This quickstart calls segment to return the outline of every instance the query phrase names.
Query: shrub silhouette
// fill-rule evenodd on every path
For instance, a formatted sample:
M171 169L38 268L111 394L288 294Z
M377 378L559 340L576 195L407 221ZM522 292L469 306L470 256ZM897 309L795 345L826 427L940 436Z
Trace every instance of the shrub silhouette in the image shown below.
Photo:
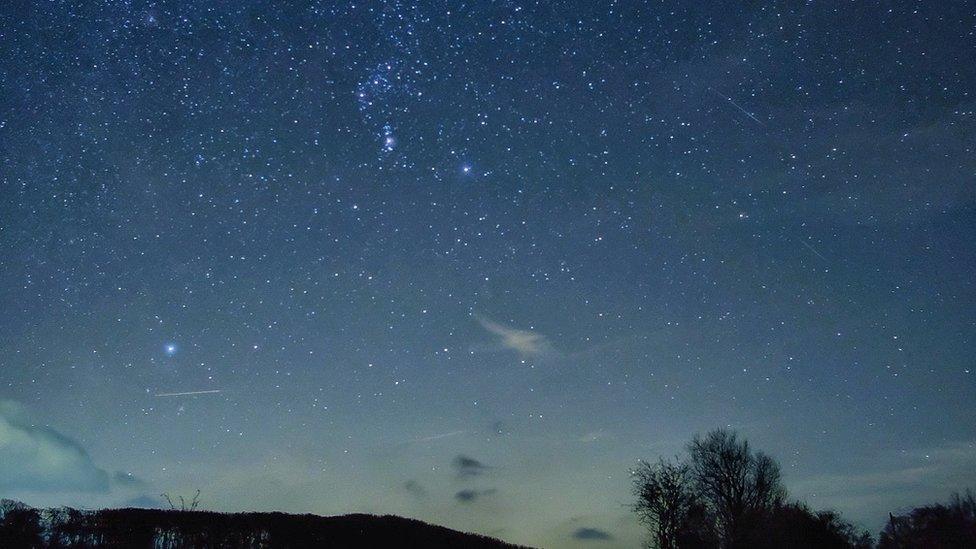
M768 509L749 514L744 519L740 537L736 546L763 549L790 548L795 549L868 549L873 547L871 536L865 532L858 531L833 511L824 511L814 512L803 503L780 503Z
M889 514L889 520L879 538L878 549L959 549L976 547L976 499L971 491L967 491L965 495L954 494L948 505L938 504L929 505L916 508L904 515L896 516Z

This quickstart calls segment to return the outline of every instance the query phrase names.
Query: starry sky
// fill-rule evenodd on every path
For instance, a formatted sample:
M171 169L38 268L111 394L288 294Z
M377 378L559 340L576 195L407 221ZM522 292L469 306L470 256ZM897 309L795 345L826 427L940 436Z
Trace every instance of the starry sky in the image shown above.
M207 509L396 513L529 545L631 548L641 537L631 505L629 472L636 460L677 454L695 433L730 425L781 462L789 493L876 531L890 511L947 497L952 490L976 485L976 366L973 359L976 301L976 6L969 2L789 2L340 0L315 2L6 1L0 9L0 493L37 505L160 505L160 494L200 496Z

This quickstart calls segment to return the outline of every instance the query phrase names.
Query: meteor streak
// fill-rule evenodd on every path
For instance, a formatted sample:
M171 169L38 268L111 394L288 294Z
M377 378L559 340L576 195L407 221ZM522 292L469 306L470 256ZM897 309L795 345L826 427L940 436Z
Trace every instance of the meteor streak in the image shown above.
M468 431L462 430L455 431L433 435L416 439L417 442L428 442L440 439L454 436L466 433Z
M726 100L737 109L744 114L754 121L760 124L760 125L764 125L762 121L760 120L750 112L741 106L737 103L730 97L726 96L711 88L708 88L714 93L718 96Z
M810 244L808 243L804 240L801 239L798 241L809 249L817 256L823 260L828 261L829 260Z
M217 394L222 392L222 390L201 390L199 391L180 392L168 393L158 393L153 396L158 397L165 397L188 396L194 395L213 394Z

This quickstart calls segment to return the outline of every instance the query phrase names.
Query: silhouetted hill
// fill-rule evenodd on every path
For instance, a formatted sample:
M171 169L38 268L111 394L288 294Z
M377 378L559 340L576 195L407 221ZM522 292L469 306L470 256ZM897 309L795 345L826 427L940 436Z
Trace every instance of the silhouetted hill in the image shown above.
M8 500L0 509L0 547L111 547L196 548L237 547L260 548L457 548L488 549L517 547L489 537L463 532L403 517L360 514L326 517L308 514L300 515L281 513L227 513L129 508L82 511L69 508L35 509Z

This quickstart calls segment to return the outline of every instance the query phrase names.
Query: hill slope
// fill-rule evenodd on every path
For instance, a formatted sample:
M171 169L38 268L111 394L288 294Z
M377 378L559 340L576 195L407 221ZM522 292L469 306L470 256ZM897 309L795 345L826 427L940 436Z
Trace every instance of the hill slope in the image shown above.
M306 548L373 548L392 547L415 548L457 548L488 549L517 547L493 538L463 532L402 517L359 514L328 517L279 513L226 513L125 508L85 511L67 508L37 509L7 501L0 508L0 547L131 547L178 548L193 547Z

